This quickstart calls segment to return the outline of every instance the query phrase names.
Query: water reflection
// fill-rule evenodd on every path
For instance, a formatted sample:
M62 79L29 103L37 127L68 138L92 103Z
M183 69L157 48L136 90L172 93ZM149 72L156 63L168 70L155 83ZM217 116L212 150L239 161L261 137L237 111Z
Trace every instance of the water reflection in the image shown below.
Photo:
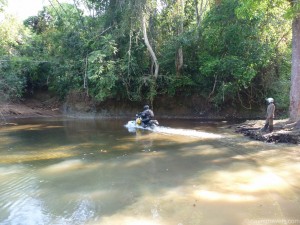
M33 120L17 121L19 126L0 128L0 224L92 224L127 225L216 224L241 224L258 219L275 219L280 220L299 219L300 185L299 146L267 144L251 141L233 133L222 124L206 124L194 121L180 123L165 121L166 126L184 132L194 131L212 134L209 138L185 135L180 133L156 132L142 130L131 133L123 127L126 121L118 120L105 121L101 120Z

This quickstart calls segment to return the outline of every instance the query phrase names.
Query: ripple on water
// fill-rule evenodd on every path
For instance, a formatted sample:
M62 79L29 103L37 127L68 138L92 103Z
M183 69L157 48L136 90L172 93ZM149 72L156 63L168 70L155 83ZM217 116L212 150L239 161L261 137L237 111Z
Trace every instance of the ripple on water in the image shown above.
M0 189L1 195L0 197L2 204L9 208L22 204L23 200L26 200L27 197L33 194L34 194L38 187L37 188L38 185L35 177L32 176L32 174L16 173L12 172L0 177L1 187Z
M3 222L3 224L24 224L28 225L45 224L47 221L47 216L44 214L43 203L39 198L37 191L39 186L39 182L34 175L23 168L23 173L21 167L9 167L4 169L2 168L0 169L2 173L0 177L1 186L0 189L0 206L1 210L0 214L0 218Z
M151 131L137 132L134 136L123 129L124 120L115 126L110 122L93 120L89 123L69 123L65 123L60 132L50 132L42 126L29 133L23 126L19 131L6 132L5 136L13 137L21 144L7 146L7 144L0 146L0 221L1 225L88 224L114 225L193 224L222 224L241 225L244 219L266 218L280 213L287 218L298 218L299 200L299 179L300 173L299 158L299 149L285 145L272 145L250 141L243 137L228 134L217 128L207 129L201 126L180 126L189 129L178 129L167 127L159 127ZM38 138L32 143L33 136ZM10 146L15 147L7 151ZM87 160L82 160L83 155Z

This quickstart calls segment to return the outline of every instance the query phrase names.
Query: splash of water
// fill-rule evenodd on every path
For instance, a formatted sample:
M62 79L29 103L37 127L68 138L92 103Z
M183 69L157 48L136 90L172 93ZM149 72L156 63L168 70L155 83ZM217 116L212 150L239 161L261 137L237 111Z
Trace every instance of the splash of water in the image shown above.
M207 138L218 139L223 137L222 135L201 131L190 129L185 129L173 128L161 126L157 126L152 129L148 127L146 128L141 127L143 126L137 126L135 123L135 121L129 121L125 126L128 130L130 132L136 132L136 129L143 129L148 130L159 133L168 134L187 136L192 137L203 138Z
M203 131L201 131L190 129L182 129L166 127L155 127L153 131L156 132L168 134L182 135L185 136L193 137L206 138L222 138L222 135L211 133Z

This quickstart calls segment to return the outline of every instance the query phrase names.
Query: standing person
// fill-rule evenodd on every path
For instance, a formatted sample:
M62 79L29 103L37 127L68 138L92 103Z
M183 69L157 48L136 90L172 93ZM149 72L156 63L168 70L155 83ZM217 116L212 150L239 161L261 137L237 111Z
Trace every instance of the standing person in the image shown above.
M145 110L141 113L142 117L142 121L146 126L149 122L149 121L153 119L154 118L154 114L152 110L150 109L149 105L145 105L143 109Z
M263 131L267 131L268 127L270 132L274 131L273 130L273 122L275 110L274 99L272 98L267 98L266 100L268 104L267 111L267 116L266 120L265 125L261 130Z

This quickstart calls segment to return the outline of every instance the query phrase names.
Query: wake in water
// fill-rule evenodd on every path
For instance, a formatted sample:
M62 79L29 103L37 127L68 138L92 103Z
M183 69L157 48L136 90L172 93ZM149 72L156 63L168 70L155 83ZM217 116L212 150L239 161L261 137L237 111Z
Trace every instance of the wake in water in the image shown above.
M146 128L145 128L142 126L137 125L135 121L128 121L128 122L125 126L128 130L129 132L134 133L136 132L136 129L153 130L152 129L148 127Z
M135 121L129 121L125 126L128 130L130 132L135 132L137 128L138 129L142 129L151 131L159 133L168 134L180 135L185 136L203 138L212 138L214 139L221 138L224 136L217 134L211 133L203 131L199 131L191 129L185 129L173 128L161 126L154 127L153 129L148 127L146 128L141 127L143 126L137 126L135 123Z
M217 134L207 132L203 131L199 131L190 129L179 129L167 127L157 127L152 131L156 132L168 134L173 134L187 136L192 137L209 138L222 138L222 136Z

